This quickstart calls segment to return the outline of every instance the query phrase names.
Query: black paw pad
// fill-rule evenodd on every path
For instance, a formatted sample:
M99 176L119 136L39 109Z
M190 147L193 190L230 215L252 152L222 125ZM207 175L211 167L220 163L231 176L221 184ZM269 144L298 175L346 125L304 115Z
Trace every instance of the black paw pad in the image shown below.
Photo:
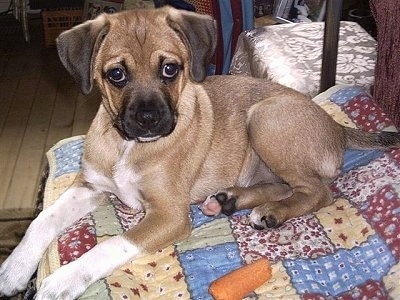
M257 230L264 230L265 229L264 226L259 225L255 224L252 224L252 227Z
M281 225L274 216L270 215L266 216L263 216L261 219L261 221L265 224L266 228L277 228Z
M227 194L223 192L222 192L215 195L215 199L217 200L221 207L221 212L226 215L232 215L236 210L236 205L235 207L236 199L237 198L233 197L229 198Z

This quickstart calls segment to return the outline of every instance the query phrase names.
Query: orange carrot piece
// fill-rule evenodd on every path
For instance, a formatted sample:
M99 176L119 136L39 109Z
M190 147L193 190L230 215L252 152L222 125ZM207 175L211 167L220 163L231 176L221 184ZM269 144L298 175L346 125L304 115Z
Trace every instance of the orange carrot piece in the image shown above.
M212 282L209 288L209 293L213 296L215 300L238 300L242 299L250 293L267 281L272 277L272 268L267 258L262 258L248 265L246 265L223 276Z

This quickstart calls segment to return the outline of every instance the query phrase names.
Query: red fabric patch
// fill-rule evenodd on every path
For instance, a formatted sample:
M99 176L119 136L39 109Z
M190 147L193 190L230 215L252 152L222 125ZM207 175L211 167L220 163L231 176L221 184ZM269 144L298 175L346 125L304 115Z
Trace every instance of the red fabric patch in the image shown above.
M352 290L336 298L339 300L343 300L364 299L385 300L389 298L384 287L382 283L370 280L369 280L364 284L356 287Z
M390 155L393 160L399 165L400 165L400 148L396 149L395 149L390 152Z
M392 252L399 261L400 257L400 220L399 216L400 212L400 199L395 190L389 185L382 188L377 194L372 196L368 199L369 205L363 212L364 217L369 220L371 225L385 240Z
M389 126L394 124L387 116L381 108L374 103L369 95L365 94L362 94L355 97L345 104L343 109L346 113L354 122L359 128L364 130L373 132L380 131Z
M394 162L390 156L385 154L384 156L371 162L367 165L343 174L334 181L332 187L335 192L335 197L339 196L346 197L351 203L357 207L364 206L368 196L374 195L385 186L397 183L400 175L400 167Z
M73 225L66 229L66 231L59 237L58 246L58 251L60 255L60 262L62 266L70 262L75 260L92 248L96 245L97 241L94 224L92 220L90 214L77 222Z

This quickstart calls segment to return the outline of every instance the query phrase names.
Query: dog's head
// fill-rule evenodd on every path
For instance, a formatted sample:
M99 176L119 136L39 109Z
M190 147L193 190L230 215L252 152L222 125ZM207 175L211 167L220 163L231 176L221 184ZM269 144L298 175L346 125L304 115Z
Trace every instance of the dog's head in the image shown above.
M62 63L80 85L83 93L88 94L92 89L94 80L97 83L103 96L103 104L118 131L126 140L152 141L169 134L174 130L177 118L180 95L188 81L201 82L206 76L207 69L216 48L216 23L211 17L165 7L161 9L126 11L110 15L102 14L94 20L86 22L62 33L57 40L58 51Z

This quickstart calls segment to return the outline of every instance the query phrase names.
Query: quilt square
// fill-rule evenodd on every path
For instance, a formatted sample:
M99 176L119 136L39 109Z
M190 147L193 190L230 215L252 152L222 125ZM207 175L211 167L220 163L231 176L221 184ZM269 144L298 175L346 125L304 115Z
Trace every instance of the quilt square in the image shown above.
M57 162L54 175L55 175L55 178L69 173L73 173L78 172L80 168L81 158L83 154L83 148L84 140L83 136L79 136L68 143L54 149L54 154L56 162Z
M335 103L341 106L345 104L350 100L359 95L362 94L366 95L365 90L364 88L355 86L352 87L348 86L350 87L345 87L333 93L329 98Z
M235 242L230 225L228 218L224 217L225 218L218 218L210 222L206 223L199 227L193 229L192 234L188 238L183 241L176 244L176 246L179 252L183 252L196 249L210 247L220 244Z
M377 281L368 280L367 282L361 285L354 288L353 290L349 291L338 297L338 300L364 299L384 300L388 300L388 295L385 289L385 288L381 282Z
M343 174L333 182L333 187L336 192L340 191L341 196L349 200L355 207L360 207L367 204L367 197L376 194L378 190L387 185L397 184L400 177L400 168L387 153L382 157L377 159L365 166L359 167L358 169L352 170L347 173Z
M60 265L64 265L70 262L75 260L95 246L97 244L97 240L95 232L95 225L92 219L89 214L72 225L61 235L58 240L58 249L60 261Z
M236 243L224 243L226 244L204 247L206 248L196 249L179 253L178 259L181 263L191 297L194 300L213 300L212 296L208 293L208 288L211 282L227 273L236 269L243 265L238 248Z
M365 299L384 300L388 299L387 293L383 286L380 282L372 281L367 281L366 283L356 287L352 290L344 293L334 299L341 300ZM320 294L316 294L306 293L303 297L304 300L325 300L326 296Z
M388 299L400 299L400 287L399 282L400 266L400 262L396 262L398 263L390 269L387 275L383 277L383 282L386 290L388 294Z
M326 296L337 296L356 287L364 284L369 280L381 281L383 277L395 263L395 257L389 252L385 243L377 234L369 237L368 241L359 246L349 250L340 249L333 254L319 257L315 259L300 259L286 260L283 263L292 279L292 283L300 294L318 294Z
M195 205L191 205L190 208L191 212L192 228L197 228L209 222L211 222L217 218L226 218L225 216L221 214L218 216L208 216L203 214L199 206L200 205L193 204Z
M137 224L143 219L145 215L145 211L139 211L131 208L121 202L117 197L111 195L110 200L110 201L117 219L117 224L121 227L122 231L126 231Z
M116 271L106 279L107 285L111 288L110 293L111 299L188 299L189 295L184 278L183 271L177 258L177 253L172 245L154 254L138 259L131 263L125 265Z
M263 296L257 299L283 299L300 300L301 298L292 284L291 279L281 261L280 261L270 266L272 267L272 275L271 279L260 287L255 290L256 295L261 295Z
M361 150L347 149L344 154L344 161L342 169L342 172L346 173L353 169L355 169L361 166L367 165L370 162L384 155L382 151L372 150Z
M356 128L355 124L352 121L348 116L347 114L343 112L337 104L333 102L328 99L324 100L319 103L318 104L338 123L344 126L349 127Z
M395 149L391 151L390 154L391 158L395 161L397 165L400 165L400 149Z
M292 257L316 257L320 255L325 255L334 251L334 247L327 236L317 218L313 215L309 215L302 217L291 219L284 223L280 228L271 230L257 230L252 228L249 223L249 216L244 215L242 216L235 216L231 218L231 226L235 237L240 249L241 255L246 262L250 262L260 257L266 257L272 262Z
M351 205L346 199L341 198L337 200L331 205L321 209L315 213L316 217L318 218L326 233L337 249L341 248L350 249L361 244L366 241L370 235L375 234L375 232L364 218L359 214L358 210Z
M369 200L369 204L362 212L366 219L368 219L371 224L387 243L392 252L399 261L400 257L400 200L399 196L393 188L389 184L377 192L376 195L371 196Z
M370 95L366 94L359 94L346 103L344 105L344 110L357 125L360 128L367 131L380 131L387 127L394 125L391 121L383 111L372 99Z

